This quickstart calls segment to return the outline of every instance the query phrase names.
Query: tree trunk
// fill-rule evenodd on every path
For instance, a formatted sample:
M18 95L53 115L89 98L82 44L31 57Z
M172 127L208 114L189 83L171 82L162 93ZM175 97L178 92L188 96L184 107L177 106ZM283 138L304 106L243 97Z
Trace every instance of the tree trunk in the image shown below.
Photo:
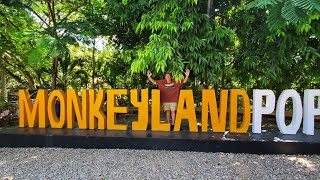
M41 77L41 73L39 71L35 71L35 73L40 84L40 88L43 88L44 84L43 79Z
M68 78L68 74L69 73L65 72L64 71L62 80L63 82L63 90L67 91L65 90L67 90Z
M12 56L13 58L10 57L10 55L8 55L4 57L6 58L1 58L5 64L10 66L17 70L15 71L20 71L25 77L27 80L28 85L30 88L31 89L36 89L34 80L33 79L30 74L26 69L26 66L16 57ZM10 73L7 72L10 71L6 68L3 68L3 71L11 76ZM9 59L13 61L14 59L15 61L15 63L11 63L10 64Z
M29 88L35 90L35 87L34 86L30 86L30 83L27 82L22 79L21 77L14 74L7 69L8 68L2 67L2 69L6 75L10 76L12 78L16 81L22 84L23 84Z
M57 24L55 11L54 7L55 8L54 0L48 0L47 3L47 5L49 13L49 21L51 21L53 25L52 32L52 36L58 39L58 35L56 30ZM56 89L57 75L58 64L59 58L54 58L52 64L52 82L51 86L52 90L54 90ZM51 24L50 22L49 24Z
M221 83L221 88L219 89L224 89L225 87L225 67L223 63L222 72L221 79L221 81L220 85Z
M210 0L206 1L208 2L207 7L207 14L209 18L210 16L211 9L212 3L212 1Z
M51 86L52 90L55 90L56 88L57 74L58 60L58 58L54 58L53 60L52 71L52 82Z
M93 44L92 57L92 63L93 61L92 67L93 71L92 69L92 89L95 89L95 70L96 66L95 57L95 48L96 42L94 38Z
M6 102L8 99L7 95L6 82L6 74L4 70L2 70L1 73L1 95L4 99Z

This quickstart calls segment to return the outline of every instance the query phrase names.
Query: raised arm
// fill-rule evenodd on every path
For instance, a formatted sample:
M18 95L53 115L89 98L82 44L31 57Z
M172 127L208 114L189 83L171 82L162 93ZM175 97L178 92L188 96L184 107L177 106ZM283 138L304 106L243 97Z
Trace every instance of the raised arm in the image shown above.
M186 83L188 79L190 74L190 70L188 68L185 73L186 76L185 77L183 81L183 83Z
M152 74L149 70L147 73L147 74L149 81L153 83L154 84L156 84L156 82L152 77L151 78Z

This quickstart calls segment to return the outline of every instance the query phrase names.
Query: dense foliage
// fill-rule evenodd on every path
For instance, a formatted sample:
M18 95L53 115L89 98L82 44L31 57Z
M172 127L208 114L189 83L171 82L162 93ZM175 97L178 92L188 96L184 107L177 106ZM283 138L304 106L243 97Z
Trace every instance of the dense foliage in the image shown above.
M1 83L13 93L19 88L27 88L33 90L40 88L55 89L80 88L144 88L153 86L147 81L146 71L151 70L156 78L162 78L164 73L170 71L176 79L182 79L184 70L188 67L192 73L188 86L194 90L195 96L199 97L199 90L203 88L243 88L247 89L258 88L267 88L274 89L278 94L282 89L292 88L302 91L307 88L318 88L320 83L320 2L316 0L226 0L215 1L211 0L204 1L194 0L104 0L62 0L58 1L50 0L0 0L0 63L1 71L7 75L7 83Z

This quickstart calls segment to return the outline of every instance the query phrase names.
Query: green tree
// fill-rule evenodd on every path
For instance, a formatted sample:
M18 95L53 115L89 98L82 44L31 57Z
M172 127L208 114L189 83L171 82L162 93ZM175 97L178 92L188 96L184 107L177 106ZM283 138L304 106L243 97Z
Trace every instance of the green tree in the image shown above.
M160 72L171 71L175 79L182 79L183 75L184 68L190 68L199 80L208 87L213 84L216 85L220 84L224 85L221 80L224 82L224 78L228 72L227 68L231 59L229 54L233 51L235 47L236 37L234 31L221 23L221 19L217 18L214 19L206 14L206 8L207 2L194 0L180 1L171 0L169 1L149 1L150 10L142 16L141 21L136 28L136 33L142 33L146 31L151 31L148 44L137 46L136 56L135 60L132 64L131 69L134 72L146 71L148 69Z
M35 46L33 42L24 42L25 39L27 39L24 35L29 33L30 29L32 29L35 22L33 20L27 12L19 10L4 4L0 4L0 60L1 58L0 65L2 70L9 76L26 87L32 89L36 89L36 85L41 86L42 84L39 68L28 64L28 58L27 53L32 50Z

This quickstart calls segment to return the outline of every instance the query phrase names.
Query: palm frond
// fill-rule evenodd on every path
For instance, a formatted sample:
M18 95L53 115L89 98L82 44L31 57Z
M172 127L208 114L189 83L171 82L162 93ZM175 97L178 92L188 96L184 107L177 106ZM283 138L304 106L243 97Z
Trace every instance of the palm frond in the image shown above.
M304 11L295 6L294 5L291 0L287 0L289 1L286 1L281 11L281 16L290 23L292 23L297 24L299 20L300 21L306 21L306 17L307 17Z
M255 8L259 8L264 9L268 7L269 6L274 6L278 4L278 3L282 1L280 0L257 0L253 1L247 4L246 7L247 11L249 9Z
M320 0L292 0L293 5L298 7L302 9L313 11L314 10L318 10L316 11L320 12Z

